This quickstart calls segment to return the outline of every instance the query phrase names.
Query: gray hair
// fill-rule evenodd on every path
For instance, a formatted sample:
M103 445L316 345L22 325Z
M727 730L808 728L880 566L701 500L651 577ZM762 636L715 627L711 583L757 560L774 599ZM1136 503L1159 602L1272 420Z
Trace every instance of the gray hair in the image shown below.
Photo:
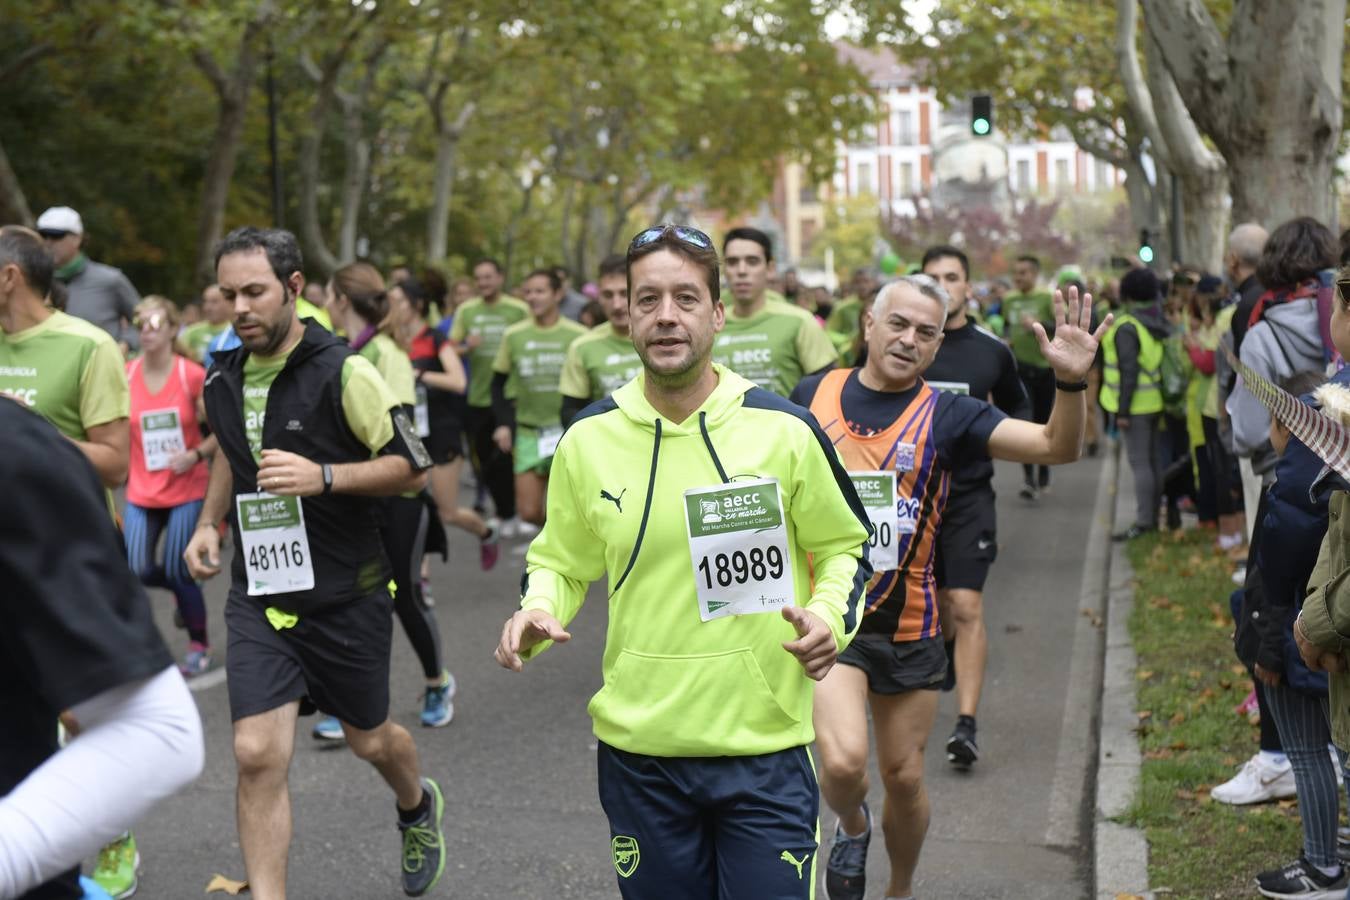
M1228 237L1228 248L1242 265L1256 267L1260 261L1268 236L1266 229L1253 221L1236 226Z
M926 274L916 273L898 277L886 283L878 292L872 304L873 319L881 317L883 308L894 288L900 285L906 285L928 298L938 302L943 309L944 321L951 311L951 297L938 281Z

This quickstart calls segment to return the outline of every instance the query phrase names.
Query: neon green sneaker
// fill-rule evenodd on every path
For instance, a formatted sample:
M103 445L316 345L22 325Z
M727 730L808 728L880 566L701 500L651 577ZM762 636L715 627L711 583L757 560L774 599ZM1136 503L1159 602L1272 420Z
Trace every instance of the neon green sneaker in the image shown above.
M402 838L402 886L406 896L417 897L423 895L437 883L443 872L445 864L445 844L442 826L444 802L440 788L435 781L429 778L422 778L423 789L431 798L430 810L421 820L410 825L399 824Z
M97 866L92 876L94 881L116 900L130 897L136 892L138 884L137 874L140 863L139 853L134 836L129 831L121 837L104 846L100 852Z

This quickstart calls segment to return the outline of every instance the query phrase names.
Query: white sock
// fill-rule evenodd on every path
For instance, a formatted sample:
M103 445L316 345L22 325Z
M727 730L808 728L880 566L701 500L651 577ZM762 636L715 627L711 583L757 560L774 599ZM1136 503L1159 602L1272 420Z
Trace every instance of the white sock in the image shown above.
M1259 754L1263 763L1274 767L1283 768L1289 765L1288 759L1285 752L1261 750Z
M1336 865L1332 867L1325 867L1314 864L1317 869L1325 876L1329 878L1335 878L1339 876L1341 871L1341 865Z
M857 834L849 834L843 826L841 821L838 825L838 829L841 835L848 839L855 839L860 838L868 834L871 828L871 824L870 811L864 811L866 822L864 830Z

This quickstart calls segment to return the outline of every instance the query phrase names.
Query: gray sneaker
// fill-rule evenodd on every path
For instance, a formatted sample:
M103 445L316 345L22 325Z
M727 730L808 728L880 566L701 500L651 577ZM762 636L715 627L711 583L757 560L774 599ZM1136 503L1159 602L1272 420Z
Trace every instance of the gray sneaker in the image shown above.
M422 778L423 790L431 797L431 809L421 821L409 825L399 824L402 840L402 884L405 895L414 897L423 895L437 883L443 872L445 864L445 844L442 827L444 804L442 793L436 782L429 778Z
M872 822L868 808L865 802L862 807L867 823L867 829L861 836L853 837L845 836L841 828L837 825L827 864L825 884L828 900L863 900L865 893L865 868L867 852L870 839Z

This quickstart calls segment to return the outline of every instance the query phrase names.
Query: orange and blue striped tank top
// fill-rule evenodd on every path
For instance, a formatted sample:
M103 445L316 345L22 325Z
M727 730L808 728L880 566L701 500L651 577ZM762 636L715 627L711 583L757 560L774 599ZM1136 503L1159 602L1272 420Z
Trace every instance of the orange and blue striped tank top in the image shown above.
M865 435L851 428L842 408L842 393L853 369L836 369L824 375L809 408L835 446L846 468L851 472L896 470L897 521L913 522L912 533L897 527L898 569L876 572L868 586L860 634L886 634L897 643L937 637L940 633L937 608L937 589L932 569L937 537L950 490L950 472L940 464L933 429L939 394L921 380L914 398L891 425L880 433Z

